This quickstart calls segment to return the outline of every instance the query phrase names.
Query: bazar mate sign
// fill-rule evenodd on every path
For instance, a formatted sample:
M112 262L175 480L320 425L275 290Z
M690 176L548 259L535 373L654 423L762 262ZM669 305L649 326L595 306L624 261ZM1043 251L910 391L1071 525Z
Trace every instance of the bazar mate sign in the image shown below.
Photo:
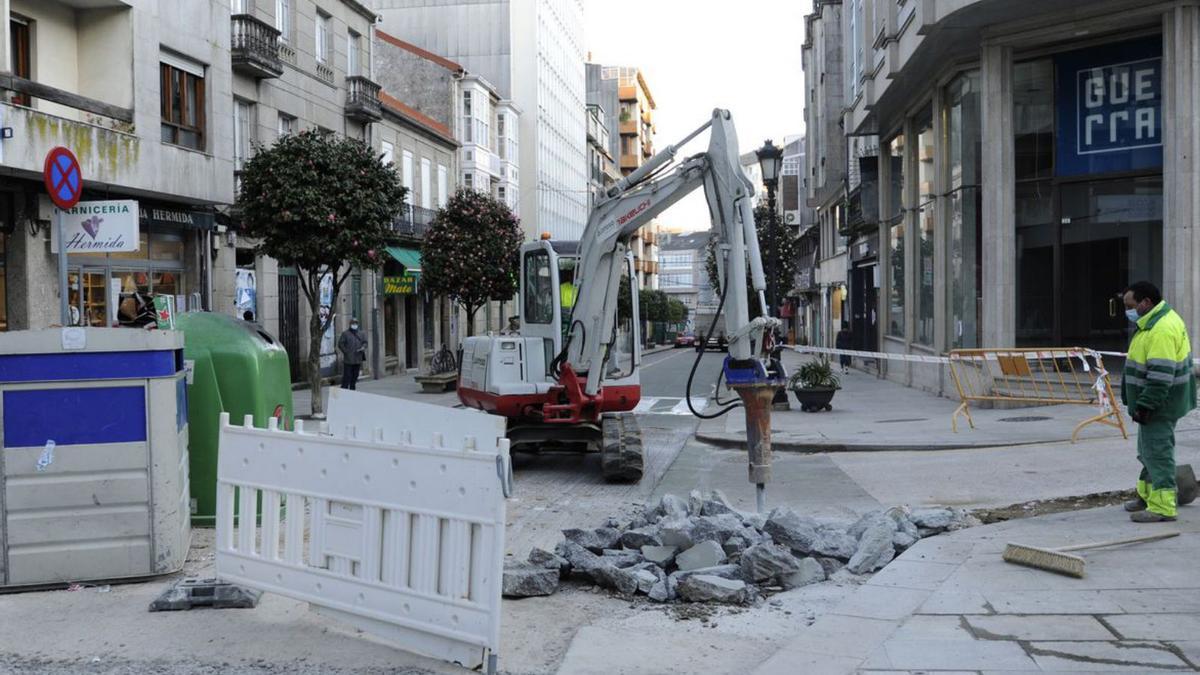
M56 214L61 218L63 238L66 243L66 253L100 254L138 251L140 242L139 233L139 209L137 200L105 200L101 201L80 201L67 210L55 208ZM58 233L52 228L51 252L57 253L59 249Z
M417 281L417 275L406 274L402 276L385 276L382 278L383 282L383 295L411 295L416 293Z
M1163 115L1162 38L1154 37L1059 54L1055 58L1058 85L1057 106L1057 143L1056 174L1066 176L1155 169L1162 167Z

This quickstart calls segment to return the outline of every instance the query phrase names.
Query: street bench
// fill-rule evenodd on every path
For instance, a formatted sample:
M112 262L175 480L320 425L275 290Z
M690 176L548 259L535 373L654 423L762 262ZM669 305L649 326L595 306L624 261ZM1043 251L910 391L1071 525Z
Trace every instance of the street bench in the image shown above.
M415 380L422 385L422 391L425 393L441 393L456 390L457 373L453 371L450 372L434 374L416 375Z

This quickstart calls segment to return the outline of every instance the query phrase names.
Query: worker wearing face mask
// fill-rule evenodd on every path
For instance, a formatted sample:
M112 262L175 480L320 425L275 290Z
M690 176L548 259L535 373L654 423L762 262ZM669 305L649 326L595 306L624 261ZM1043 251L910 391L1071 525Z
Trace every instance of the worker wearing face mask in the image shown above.
M343 372L340 388L354 390L364 361L367 344L366 339L359 333L359 321L355 318L350 321L349 329L343 332L338 341L338 348L343 354Z
M1130 416L1138 425L1137 455L1143 467L1137 483L1137 498L1124 504L1134 522L1160 522L1176 520L1177 492L1174 431L1177 420L1196 407L1196 380L1193 370L1190 343L1183 319L1162 299L1159 289L1149 282L1140 281L1131 285L1124 294L1127 318L1137 326L1127 353L1121 388L1122 401L1128 408Z

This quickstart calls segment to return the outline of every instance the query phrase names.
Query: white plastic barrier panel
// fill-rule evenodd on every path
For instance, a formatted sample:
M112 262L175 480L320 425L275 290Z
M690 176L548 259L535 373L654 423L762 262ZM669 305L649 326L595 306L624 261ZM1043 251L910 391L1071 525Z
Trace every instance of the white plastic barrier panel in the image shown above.
M487 662L489 672L495 671L500 631L500 609L507 493L511 493L510 460L502 420L478 413L387 399L387 417L371 427L329 424L332 434L306 433L299 419L295 431L280 430L272 417L267 429L255 429L249 417L242 427L230 426L227 413L222 415L219 447L216 568L221 579L311 603L315 608L410 651L476 668ZM403 428L405 420L430 433L426 439ZM258 505L260 526L241 515L254 513ZM465 428L486 433L480 437L461 433Z

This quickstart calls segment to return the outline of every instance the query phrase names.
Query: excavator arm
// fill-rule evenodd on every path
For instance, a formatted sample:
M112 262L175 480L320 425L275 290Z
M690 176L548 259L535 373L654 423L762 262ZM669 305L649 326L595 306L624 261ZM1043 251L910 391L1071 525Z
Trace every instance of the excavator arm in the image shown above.
M763 331L779 325L778 319L771 318L764 298L765 284L751 204L753 185L740 165L736 133L729 111L715 109L710 120L676 145L671 145L609 189L607 198L595 207L580 241L581 259L576 271L577 301L572 311L566 341L552 368L561 386L566 387L569 403L548 413L570 413L599 394L605 370L604 364L615 329L619 285L629 241L637 230L700 186L705 190L713 230L719 241L718 265L726 300L725 318L731 359L725 368L731 383L767 377L763 352ZM706 130L711 130L707 151L689 157L667 172L679 148ZM747 261L763 315L751 322L745 285ZM578 419L577 413L558 417Z

